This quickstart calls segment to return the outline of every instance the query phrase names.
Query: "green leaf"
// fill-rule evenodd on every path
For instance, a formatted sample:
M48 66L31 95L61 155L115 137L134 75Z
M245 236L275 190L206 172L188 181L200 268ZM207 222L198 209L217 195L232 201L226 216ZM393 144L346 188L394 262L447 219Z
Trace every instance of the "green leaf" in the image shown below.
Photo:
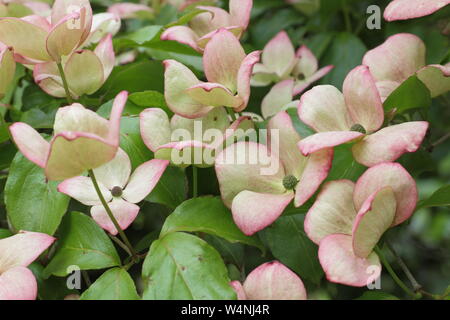
M113 71L103 87L99 90L98 95L102 96L105 101L112 99L121 91L125 90L130 93L148 90L154 90L162 92L164 80L163 76L164 72L161 62L155 61L140 61L122 66L115 67Z
M343 144L345 145L338 146L334 148L334 155L331 169L329 173L326 181L338 180L343 179L349 179L355 182L366 169L366 167L358 163L354 160L351 148L352 148L352 144Z
M6 229L0 229L0 239L1 239L12 236L13 234L10 230Z
M165 26L166 29L175 26L180 25L184 25L188 23L195 17L201 13L205 12L209 12L208 11L200 9L194 8L194 9L186 13L180 17L177 21L170 23Z
M364 292L361 296L355 299L356 300L399 300L397 297L385 292L380 291L376 290L378 291L368 291Z
M239 242L258 247L263 251L263 246L255 236L250 237L243 234L233 221L231 212L223 203L219 197L208 196L191 199L184 202L179 206L175 210L166 220L161 231L161 237L172 232L182 231L193 232L202 232L221 237L231 242Z
M172 209L174 209L184 201L187 197L188 187L185 172L183 169L176 167L169 166L166 169L161 178L156 186L152 191L145 199L150 202L162 204Z
M429 89L414 75L410 77L406 80L395 90L391 93L384 103L384 107L385 111L389 111L395 108L397 111L397 113L402 113L406 111L411 109L422 108L427 108L431 106L431 98Z
M129 96L129 100L139 107L146 108L162 108L170 117L174 114L168 107L165 101L165 98L163 94L157 91L147 90L149 91L138 92L134 93Z
M11 163L17 152L17 149L14 144L15 143L9 142L5 143L0 145L0 170L2 170L9 167Z
M264 16L252 25L250 32L253 42L257 48L263 48L279 31L287 29L289 27L302 24L305 18L299 13L295 11L288 8L284 8L275 12L275 13L271 11L267 12Z
M166 235L153 243L143 265L144 290L143 299L150 300L197 300L236 299L235 293L229 284L229 279L227 273L227 269L218 252L203 240L195 236L185 233L175 232Z
M12 162L5 188L5 201L9 220L15 230L22 230L46 233L53 235L59 225L64 214L66 213L70 199L69 197L57 191L57 187L58 183L54 181L47 181L43 169L31 162L18 152Z
M59 232L59 239L56 253L44 271L44 276L47 277L51 275L64 276L68 274L67 269L69 266L76 265L82 270L101 269L120 265L120 259L111 241L104 231L97 225L95 221L83 213L77 212L70 212L62 221Z
M428 199L420 201L417 207L417 208L432 207L446 206L450 206L450 185L447 185L442 187L433 193Z
M319 284L323 274L322 268L319 262L317 254L318 250L317 246L308 238L304 231L303 224L304 214L283 216L276 220L274 224L260 232L261 237L270 249L274 257L300 275L300 277L309 280L315 284Z
M321 62L321 66L330 65L334 65L334 67L329 74L326 75L321 81L322 84L330 84L338 88L341 88L344 80L350 70L361 64L362 58L366 51L366 48L364 44L359 38L352 34L345 32L337 34L334 38L332 43L325 53Z
M140 298L137 293L133 280L126 270L119 268L113 268L104 273L81 295L80 300L139 300Z
M158 39L158 41L162 30L162 26L154 25L149 25L151 26L146 26L135 31L116 38L113 41L115 50L120 51L127 48L133 48L141 46L150 41Z
M287 112L291 118L294 127L301 137L303 139L315 133L316 132L299 119L297 112L297 109L288 109Z

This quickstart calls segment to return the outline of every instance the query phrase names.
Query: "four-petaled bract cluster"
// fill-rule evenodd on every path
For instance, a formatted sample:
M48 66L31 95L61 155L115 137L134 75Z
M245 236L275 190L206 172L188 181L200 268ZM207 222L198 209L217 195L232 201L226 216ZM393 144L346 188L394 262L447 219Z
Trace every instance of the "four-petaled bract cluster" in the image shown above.
M430 125L425 121L410 121L391 125L382 104L408 78L415 75L435 97L450 91L450 65L425 65L425 44L415 35L403 33L392 36L379 46L367 52L360 64L346 75L342 90L330 85L318 85L305 92L307 88L330 72L334 66L320 68L316 56L303 44L296 52L287 32L281 31L260 51L246 52L239 41L249 24L253 0L229 0L229 12L213 6L196 6L196 1L166 1L180 10L190 6L199 10L186 25L174 25L163 31L160 38L186 44L202 54L204 77L199 77L185 65L173 59L164 60L164 96L169 110L148 107L139 114L140 135L144 143L153 153L153 159L148 159L133 170L129 155L120 146L120 124L129 93L121 91L114 100L108 120L76 101L56 111L52 137L45 138L29 124L18 121L9 127L11 137L23 155L44 170L47 179L61 181L57 190L88 206L94 222L114 236L120 234L132 224L141 209L139 205L157 185L168 166L214 167L224 205L230 209L235 225L248 237L273 224L291 204L297 208L313 200L304 220L304 230L311 241L317 244L320 263L329 281L352 286L365 286L381 275L381 263L376 251L378 242L385 232L410 218L416 207L418 195L415 180L396 160L404 154L418 151ZM0 98L4 96L13 80L17 62L31 70L34 80L42 90L55 97L73 99L95 93L107 80L116 62L112 38L120 29L122 19L138 18L142 13L157 14L153 8L141 4L121 3L111 5L107 12L93 15L89 0L56 0L52 8L40 3L21 1L24 14L21 18L8 17L8 5L1 4L0 35ZM25 231L0 240L0 299L34 299L38 296L36 279L27 267L57 239L49 235ZM307 299L303 281L290 269L277 261L265 263L250 272L243 283L236 281L230 283L240 299ZM450 1L394 0L385 11L386 20L401 20L427 15L447 5ZM354 160L368 168L356 181L327 179L332 166L335 148L349 143ZM266 120L256 126L251 117L242 114L249 104L252 86L266 86L275 83L262 102L260 112ZM293 1L287 1L309 15L318 9L319 1ZM267 134L259 134L256 141L249 141L246 130L254 131L263 123ZM312 135L296 129L295 120L299 120L315 131ZM297 109L298 119L294 119L288 110Z

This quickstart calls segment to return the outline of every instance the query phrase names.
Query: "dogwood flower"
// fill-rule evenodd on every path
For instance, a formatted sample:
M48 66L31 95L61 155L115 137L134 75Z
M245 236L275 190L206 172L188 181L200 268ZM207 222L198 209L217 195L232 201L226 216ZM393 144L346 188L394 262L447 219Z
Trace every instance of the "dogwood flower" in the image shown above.
M39 1L14 0L13 0L0 0L0 17L16 17L18 18L30 15L38 15L46 17L50 14L51 10L50 6L47 3Z
M251 235L273 223L282 213L288 204L294 199L294 205L298 207L305 203L315 192L327 176L332 163L333 153L332 149L325 149L305 157L299 151L296 144L302 139L294 128L290 117L285 111L281 111L268 122L268 145L251 142L239 142L230 146L217 156L215 167L223 201L231 210L236 225L247 235Z
M306 215L304 225L305 232L312 241L319 245L319 260L329 281L352 286L365 286L378 278L381 272L381 265L378 256L373 250L383 234L386 230L403 222L411 216L416 206L418 194L415 182L409 174L400 164L385 162L370 168L359 178L356 184L349 180L340 180L327 182L323 187L315 202Z
M111 13L116 15L122 19L127 19L136 18L140 15L148 14L153 15L155 10L143 4L130 3L126 2L124 3L117 3L110 6L108 8L107 13Z
M218 107L210 111L206 116L196 119L190 119L175 115L170 120L167 114L162 109L156 108L149 108L140 113L140 129L142 138L147 147L154 152L156 158L170 160L172 164L182 167L192 165L205 167L214 165L214 160L217 153L222 150L224 144L246 133L236 130L251 126L248 117L240 117L231 124L227 113L223 107Z
M94 51L88 50L81 50L73 52L67 59L63 59L62 63L71 96L76 99L85 94L91 94L95 92L102 86L109 76L115 64L115 56L112 41L112 35L110 34L101 40ZM36 64L34 67L33 74L35 82L48 94L57 97L65 97L66 95L62 79L56 63L52 61L44 63Z
M154 159L146 162L137 167L135 171L131 175L131 162L128 155L121 149L119 148L115 158L109 162L93 170L99 185L101 191L120 227L124 230L134 221L140 209L136 204L144 199L153 189L157 184L169 163L167 160ZM118 232L103 206L97 194L93 183L90 177L79 176L64 181L58 185L58 191L67 195L88 206L92 206L90 211L92 217L97 223L100 226L111 234L115 236Z
M384 12L384 17L386 21L406 20L425 16L430 15L444 7L450 4L450 0L393 0L386 8Z
M81 46L88 37L91 30L92 18L92 10L88 0L56 0L52 8L50 23L46 18L40 16L34 15L18 18L9 17L0 19L0 41L8 46L13 48L16 55L16 61L26 64L33 64L50 61L61 62L62 57L69 55L75 50Z
M293 100L293 91L295 83L293 79L288 79L280 82L273 86L267 95L263 98L261 106L261 111L264 118L267 119L272 116L276 114L280 111L285 110L292 108L296 108L300 100Z
M272 261L261 265L249 273L243 284L238 281L231 282L231 285L237 294L238 300L307 300L307 294L302 281L296 274L278 261Z
M26 267L39 257L41 253L47 249L56 239L46 234L33 232L21 232L17 234L0 240L0 300L35 300L37 296L37 282L35 277L31 271Z
M31 161L45 170L46 177L50 180L62 180L77 176L90 169L94 169L113 159L119 147L120 121L122 111L125 105L128 93L124 91L117 95L114 101L109 121L101 117L94 112L77 103L58 109L55 118L53 138L48 142L34 129L26 123L17 122L10 126L9 130L19 150Z
M381 45L367 52L363 59L363 64L369 67L382 97L383 101L404 81L412 75L417 74L418 78L425 84L430 91L433 98L450 91L450 64L444 66L435 64L426 66L426 47L422 40L413 34L402 33L391 36Z
M273 82L277 82L288 79L294 79L295 83L292 96L298 95L313 83L329 73L334 66L331 65L318 69L318 63L317 59L311 51L304 45L299 48L296 53L292 43L285 31L281 31L271 40L267 44L263 49L261 58L262 62L255 65L251 82L252 86L266 86Z
M10 84L14 77L16 65L14 59L13 53L11 49L7 47L0 43L0 100L4 96Z
M199 52L203 52L207 44L219 29L224 28L230 31L239 39L248 26L250 19L250 14L253 4L253 0L229 0L229 12L217 7L207 6L198 6L195 8L207 11L196 15L188 24L188 26L173 26L164 31L161 36L161 40L173 40L187 45Z
M237 112L244 110L248 103L250 95L250 78L254 64L259 60L260 51L255 51L246 55L238 39L229 31L222 28L217 31L205 48L203 59L203 65L208 82L201 82L189 68L174 60L165 60L165 96L168 106L174 113L187 118L198 118L204 116L215 107L225 106L233 109Z
M422 121L407 122L382 128L384 120L384 111L380 95L376 87L374 79L367 66L358 66L347 75L343 85L343 94L335 87L328 85L317 86L305 93L301 98L298 110L299 117L306 124L318 132L300 141L298 146L305 156L323 149L332 147L349 142L356 142L352 148L353 155L356 161L368 167L387 161L394 161L406 152L414 152L418 149L424 138L428 128L428 122Z
M288 3L292 5L298 10L303 13L310 15L318 11L320 7L320 0L284 0Z

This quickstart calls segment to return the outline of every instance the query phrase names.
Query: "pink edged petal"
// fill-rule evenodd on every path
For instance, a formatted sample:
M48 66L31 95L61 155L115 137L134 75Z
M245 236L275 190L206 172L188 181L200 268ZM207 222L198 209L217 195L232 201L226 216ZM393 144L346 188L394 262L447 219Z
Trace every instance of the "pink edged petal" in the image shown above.
M108 136L108 121L91 110L86 108L78 103L74 103L68 106L59 108L55 116L54 129L55 136L56 135L63 132L83 132L95 134L106 139Z
M203 63L206 77L208 81L221 84L228 88L231 92L235 92L238 86L237 82L239 70L246 56L244 51L238 39L229 31L221 27L214 35L207 45L206 45L203 57Z
M237 108L241 106L243 102L241 98L237 96L234 96L232 92L224 86L220 84L216 83L201 83L191 87L186 90L186 93L194 100L204 105L216 107L227 106L225 107Z
M96 179L108 189L111 190L116 186L117 186L123 189L127 183L130 177L131 171L131 162L129 157L126 152L119 148L115 156L112 160L101 166L95 169L94 168L94 172Z
M30 59L41 61L47 61L52 60L46 50L45 41L48 31L34 24L23 19L9 17L0 19L0 41L9 47L12 47L15 53L22 55Z
M0 99L3 98L12 81L14 77L16 68L16 64L14 60L14 55L11 48L9 48L0 43Z
M253 5L253 0L230 0L229 5L229 9L231 20L232 25L241 26L245 31L250 21L250 15Z
M84 34L84 30L81 26L85 20L86 14L86 8L82 8L67 15L57 23L53 25L46 38L46 45L47 51L54 61L59 62L61 61L61 57L68 55L78 48L81 43Z
M384 12L384 17L386 21L406 20L425 16L430 15L435 12L449 4L450 4L450 0L393 0L386 8Z
M342 284L350 286L361 287L365 286L372 282L380 276L381 272L381 265L378 256L373 252L366 258L359 258L353 253L352 244L352 237L348 235L338 234L332 234L321 240L318 253L320 262L325 273L328 281Z
M302 175L308 159L302 155L297 146L297 144L301 138L294 127L290 117L286 111L281 111L269 120L267 127L269 134L268 144L272 153L278 154L285 170L286 175L292 174L298 179L300 179Z
M230 26L231 22L229 13L225 10L221 8L210 6L196 6L196 8L205 11L195 16L189 23L189 27L200 37L203 37L208 34L210 35L220 28L226 28ZM204 48L204 45L201 47ZM203 43L206 44L207 42Z
M342 131L349 130L352 125L351 119L346 106L343 94L336 88L330 85L319 85L311 89L302 95L299 105L298 112L300 119L306 124L314 129L318 132L335 131Z
M353 205L353 197L354 183L349 180L338 180L328 182L324 185L312 207L311 207L306 215L304 223L304 229L309 238L318 245L322 239L332 234L344 234L351 235L353 223L357 213L356 212Z
M376 85L383 103L385 102L385 101L393 91L399 87L400 83L395 81L383 80L385 81L380 81L376 82Z
M108 34L101 40L97 46L94 51L95 54L99 59L103 67L103 83L107 79L112 71L115 64L115 54L113 48L112 39L112 35Z
M108 7L108 12L111 13L117 14L121 19L125 19L136 18L138 12L148 12L152 13L153 9L145 5L141 4L131 3L126 2L122 3L116 3Z
M396 160L405 153L410 152L414 152L418 150L426 134L429 125L428 122L422 121L416 121L414 122L408 122L383 128L377 132L367 136L362 140L356 143L352 148L353 155L356 161L366 166L370 167L382 162L391 162Z
M59 73L57 65L52 60L51 62L41 63L35 64L33 68L33 73L34 81L38 84L40 88L48 94L57 97L65 97L66 95L63 85L61 77ZM73 98L78 98L77 94L68 88Z
M108 34L114 35L117 34L120 29L121 25L121 20L119 16L113 13L104 12L93 15L92 28L89 36L87 40L83 43L82 47L86 47L92 44L97 43L102 40L106 38Z
M67 195L88 206L101 205L101 203L91 179L88 177L80 176L65 180L58 185L58 191ZM101 183L99 183L100 190L106 201L111 201L112 197L111 192Z
M43 169L45 167L47 156L49 152L50 148L50 144L34 129L26 123L17 122L11 125L9 129L14 141L22 154L28 159Z
M154 152L161 146L165 144L170 142L171 138L171 129L169 119L166 113L162 109L156 108L148 108L140 113L140 130L141 136L145 144L148 148Z
M158 159L153 159L142 164L136 169L130 178L129 182L126 187L123 191L122 197L127 201L133 203L137 203L143 200L153 189L156 186L170 161Z
M369 196L363 204L356 217L354 223L352 230L353 246L353 250L356 256L363 258L367 258L371 253L383 234L392 224L395 216L396 208L396 200L393 189L389 187L385 187Z
M358 66L351 71L344 80L343 89L346 105L353 122L353 124L361 124L367 132L372 132L377 130L382 126L384 119L384 113L382 101L374 80L367 66Z
M293 92L293 96L297 95L301 93L306 89L313 83L320 79L329 73L334 67L333 65L329 65L320 69L312 75L309 77L303 80L297 80L294 87Z
M303 155L307 156L313 153L327 148L331 148L345 143L351 142L364 136L364 134L359 132L353 131L332 131L330 132L322 132L309 136L298 143L298 147L299 147Z
M276 73L278 77L283 78L290 74L294 67L296 62L296 57L295 50L291 41L285 31L280 31L276 36L267 43L263 50L261 59L266 68L272 72Z
M185 26L176 26L166 29L161 35L161 40L170 40L179 42L187 45L191 47L195 50L200 52L202 51L199 47L197 43L198 37L196 33L190 28Z
M31 15L25 16L19 19L28 22L48 32L49 31L51 30L51 25L50 23L46 17L34 14L35 15Z
M276 114L282 110L284 106L292 102L293 96L294 80L288 79L278 83L272 87L268 94L266 95L262 101L261 109L263 117L267 119L268 118Z
M206 48L206 46L212 38L218 31L219 30L215 29L214 30L206 34L200 38L198 39L197 43L199 47L202 51ZM230 26L228 27L222 27L221 29L227 30L228 31L234 35L239 40L242 34L242 27Z
M81 50L71 54L66 63L64 69L70 89L78 96L86 94L92 94L98 90L103 84L105 79L103 71L103 65L98 56L93 52L89 50ZM80 70L84 70L81 74Z
M273 82L275 82L279 80L277 75L274 73L268 70L264 65L260 63L256 63L253 67L253 73L250 81L251 85L257 87L266 86Z
M175 113L184 117L191 118L197 118L205 115L214 107L206 106L194 100L186 93L186 89L198 84L201 83L190 69L175 60L164 60L165 72L164 76L165 82L165 99L170 109Z
M243 103L239 107L235 109L236 112L240 112L244 110L247 106L250 96L250 83L252 75L254 65L259 61L261 52L259 51L254 51L245 57L239 69L238 73L237 84L237 88L238 96L243 99Z
M294 197L294 193L290 192L281 194L273 194L261 193L245 190L236 195L232 202L231 210L232 212L234 221L241 231L248 236L252 235L270 225L282 214L284 210Z
M317 59L310 49L304 45L298 49L296 53L296 57L298 58L298 61L295 67L294 72L294 73L298 75L300 74L304 75L305 79L311 76L318 71L318 63Z
M439 65L429 65L419 70L417 74L418 78L425 84L430 91L432 98L439 96L449 91L450 91L450 67L447 67Z
M56 239L53 237L43 233L31 232L21 232L17 234L0 240L0 275L9 269L17 267L26 267L39 257Z
M242 285L239 281L234 281L230 282L230 285L236 293L237 295L237 300L247 300L247 297L245 293L244 289Z
M399 163L382 163L368 169L357 181L353 197L355 206L355 208L359 211L368 197L378 190L385 187L390 187L393 189L397 203L396 214L392 226L398 225L409 218L414 211L418 198L418 194L416 184L414 180L411 176Z
M367 52L363 59L363 64L369 67L369 69L376 81L393 81L401 83L425 65L425 53L426 49L422 40L413 34L401 33L390 37L381 45Z
M321 184L327 177L332 165L333 157L333 149L324 149L310 155L307 159L306 165L304 166L303 171L295 190L295 196L294 205L298 207L304 204L308 200L312 197L312 196L317 190Z
M247 277L243 286L248 299L251 300L307 300L307 294L302 280L293 272L285 266L277 261L264 263L252 271Z
M242 191L247 190L262 193L266 193L281 194L285 192L282 182L285 175L284 170L277 155L270 153L265 145L252 142L238 142L226 148L216 157L215 168L219 183L222 198L225 204L230 207L235 196Z
M131 223L135 220L140 209L137 205L127 202L121 199L113 199L113 201L108 204L113 214L122 230L127 229ZM118 232L110 218L102 205L97 206L93 206L91 209L91 215L98 225L109 232L112 235L117 235Z
M191 165L196 165L202 167L207 166L211 166L214 160L215 159L208 159L207 163L205 163L205 149L209 150L211 155L214 151L214 148L207 144L200 141L192 140L184 140L186 141L172 142L168 143L157 148L155 154L155 158L159 159L168 160L175 166L183 167Z
M120 140L120 125L121 121L122 113L127 101L128 97L128 91L120 91L116 96L114 100L109 119L109 126L108 141L112 144L118 147Z
M0 300L35 300L37 297L38 288L36 279L33 274L30 270L24 267L16 267L11 269L10 269L0 275Z
M58 134L52 139L49 154L45 168L45 174L49 180L63 180L78 176L90 169L94 169L108 162L113 159L117 151L118 145L114 145L100 137L90 133L70 132L63 132Z

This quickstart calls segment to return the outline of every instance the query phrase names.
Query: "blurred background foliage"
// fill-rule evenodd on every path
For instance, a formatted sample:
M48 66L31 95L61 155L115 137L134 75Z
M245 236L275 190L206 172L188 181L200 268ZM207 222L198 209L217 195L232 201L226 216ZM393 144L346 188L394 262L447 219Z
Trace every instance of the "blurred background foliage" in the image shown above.
M282 29L287 31L296 48L305 43L317 55L321 66L333 64L335 69L318 83L341 87L344 78L351 69L360 64L365 52L383 42L389 35L406 32L417 34L425 43L427 48L427 64L450 62L450 37L443 31L450 21L450 6L431 16L402 22L387 23L381 17L381 30L370 30L365 26L369 15L366 11L369 5L379 5L382 13L389 0L322 0L319 10L307 15L282 0L254 0L251 23L242 40L247 52L261 48ZM407 119L425 118L431 122L431 129L421 149L413 154L406 154L399 160L417 181L421 201L417 211L408 222L389 231L385 236L404 260L425 290L442 295L450 284L450 184L450 139L440 140L450 133L450 92L432 101L432 105L420 109L412 109L401 115ZM122 128L122 147L130 155L134 168L152 156L140 140L137 115L146 107L158 107L168 110L163 97L163 68L161 61L168 58L175 59L189 66L201 77L202 73L201 56L189 47L175 42L158 40L162 30L177 21L182 24L189 14L184 15L171 6L163 6L152 16L123 21L121 32L113 39L116 55L132 52L138 56L134 62L117 66L104 86L94 95L81 98L80 103L107 116L111 107L111 100L120 90L128 90L131 95L126 107ZM263 262L276 258L301 275L307 286L310 298L325 299L354 299L362 296L368 289L340 286L326 281L317 259L317 249L303 233L303 216L313 201L299 208L290 207L276 223L258 234L267 249L263 255L259 249L241 244L231 244L216 236L206 235L202 237L220 252L228 267L231 279L239 279ZM137 248L145 249L156 239L167 216L190 195L191 169L169 168L158 186L146 200L137 219L127 232ZM30 72L19 66L15 84L2 102L10 106L6 122L24 121L46 133L50 133L56 110L66 101L48 96L34 84ZM10 164L17 150L9 140L6 125L0 127L0 184L3 191ZM362 170L346 170L355 165L347 148L341 147L336 152L334 177L356 179ZM214 169L200 169L200 194L219 196L219 191ZM67 293L59 279L53 277L42 285L40 298L60 298ZM260 113L261 101L271 87L253 88L248 111ZM406 298L387 273L383 272L381 291L400 298ZM95 12L101 12L116 1L104 0L90 0ZM88 212L88 208L71 199L68 211ZM0 208L0 228L7 228L5 203ZM137 264L129 270L139 284L141 266ZM392 256L387 255L398 274L407 281ZM369 297L383 299L393 297L377 291ZM93 280L102 273L93 271L90 276ZM435 191L446 186L427 203ZM227 8L227 1L221 1L220 6ZM296 122L296 112L290 112ZM433 201L441 205L434 206Z

